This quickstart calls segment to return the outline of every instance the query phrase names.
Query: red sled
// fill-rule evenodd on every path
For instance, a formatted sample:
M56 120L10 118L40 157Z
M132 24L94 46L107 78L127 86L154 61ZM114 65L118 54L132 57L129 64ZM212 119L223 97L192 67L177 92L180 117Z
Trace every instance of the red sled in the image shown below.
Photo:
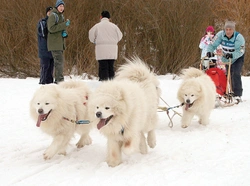
M215 84L216 86L216 92L220 95L222 96L226 94L227 82L227 78L223 70L222 70L218 68L208 68L210 69L206 70L206 74L211 77L211 78Z

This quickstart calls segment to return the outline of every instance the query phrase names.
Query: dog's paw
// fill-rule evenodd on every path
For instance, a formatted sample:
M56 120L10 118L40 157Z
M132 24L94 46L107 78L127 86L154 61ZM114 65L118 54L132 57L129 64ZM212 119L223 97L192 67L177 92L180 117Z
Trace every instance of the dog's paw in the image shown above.
M48 160L52 158L56 153L57 152L53 149L49 147L44 153L43 156L45 160Z
M64 155L65 157L67 153L66 152L66 151L63 151L58 153L60 155Z
M129 146L130 147L123 146L122 148L122 152L127 155L129 155L135 152L135 149L133 147Z
M182 124L181 128L182 127L183 128L187 128L188 126L189 125Z
M156 140L148 140L148 144L150 148L154 148L156 145Z
M208 123L208 120L203 118L204 119L199 119L199 124L204 125L208 125L209 121Z
M49 160L55 155L51 155L45 152L43 155L44 160Z
M92 140L90 136L88 136L84 139L81 138L76 145L78 147L76 148L81 148L85 146L85 145L89 145L92 144Z
M85 146L83 143L78 142L77 145L76 143L77 148L81 148Z
M156 145L156 140L155 133L156 132L152 131L148 133L147 141L148 145L150 148L154 148Z
M122 161L117 159L115 160L116 159L112 160L107 160L107 164L111 167L115 167L122 163Z

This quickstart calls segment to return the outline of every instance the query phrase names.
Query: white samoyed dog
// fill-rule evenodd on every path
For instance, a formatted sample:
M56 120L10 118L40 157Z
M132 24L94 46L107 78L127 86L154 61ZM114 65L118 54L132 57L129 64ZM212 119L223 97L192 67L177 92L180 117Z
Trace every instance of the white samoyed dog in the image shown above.
M92 127L91 122L89 125L88 108L88 98L91 92L85 83L81 81L69 81L67 82L62 82L58 85L54 84L43 85L35 92L31 101L30 102L30 113L32 118L37 121L36 126L41 128L40 129L44 132L52 136L53 140L51 144L43 154L45 160L50 159L56 154L66 155L66 149L68 144L70 140L73 136L75 132L79 133L81 137L76 145L78 149L79 148L92 143L89 133Z
M195 115L199 117L199 123L205 125L209 124L209 119L211 111L212 111L215 106L216 96L216 88L214 83L210 77L202 71L192 67L183 70L181 74L183 81L180 86L178 90L177 97L180 102L184 104L183 109L183 114L181 123L183 128L185 128L189 126L191 122L192 119Z
M155 128L156 128L158 120L157 111L160 93L159 83L153 72L151 72L147 65L138 58L134 58L133 61L127 59L127 63L120 67L114 80L103 82L96 90L90 98L89 102L90 112L95 117L94 121L97 125L97 127L103 135L107 137L107 162L109 166L114 167L118 165L122 162L122 152L126 154L130 154L134 152L139 152L145 155L148 151L147 146L154 148L156 144ZM145 137L145 132L147 135L147 141Z

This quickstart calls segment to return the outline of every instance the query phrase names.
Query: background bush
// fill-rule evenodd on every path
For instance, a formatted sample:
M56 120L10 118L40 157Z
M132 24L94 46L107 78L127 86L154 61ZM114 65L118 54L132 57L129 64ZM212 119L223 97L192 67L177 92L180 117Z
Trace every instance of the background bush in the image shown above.
M112 22L118 25L124 35L122 40L119 43L119 57L116 63L116 66L124 62L123 57L130 57L136 54L153 67L159 75L169 73L178 73L183 67L194 66L198 67L200 60L200 51L198 47L201 38L205 32L206 27L212 24L217 32L223 28L225 20L227 19L236 21L236 30L243 34L246 40L246 52L244 68L244 74L250 71L249 50L250 8L250 4L243 0L231 1L217 0L136 0L86 0L82 1L76 0L65 0L66 3L64 17L71 20L71 24L68 30L69 37L66 39L67 47L65 54L65 75L73 73L79 74L88 73L86 74L97 76L97 64L94 53L94 45L89 42L88 36L88 32L91 27L99 21L101 10L110 10ZM0 74L5 76L18 77L39 77L39 61L37 49L37 43L36 26L39 19L45 16L45 8L50 5L54 7L56 0L39 0L41 1L27 0L18 1L14 0L1 0L0 13Z

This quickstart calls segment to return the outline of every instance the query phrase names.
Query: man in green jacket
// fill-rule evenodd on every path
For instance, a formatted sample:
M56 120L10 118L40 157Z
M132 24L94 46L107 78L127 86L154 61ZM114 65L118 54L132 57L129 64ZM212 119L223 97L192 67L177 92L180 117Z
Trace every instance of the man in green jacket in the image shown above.
M66 31L66 29L70 24L70 20L67 19L65 22L63 15L64 10L64 6L65 4L63 0L57 0L55 7L52 11L49 17L47 22L48 32L48 37L47 41L48 51L51 51L54 61L54 66L55 72L54 77L55 75L55 79L54 83L58 83L62 81L64 81L63 70L64 65L63 52L65 49L65 44L64 40L68 35Z

